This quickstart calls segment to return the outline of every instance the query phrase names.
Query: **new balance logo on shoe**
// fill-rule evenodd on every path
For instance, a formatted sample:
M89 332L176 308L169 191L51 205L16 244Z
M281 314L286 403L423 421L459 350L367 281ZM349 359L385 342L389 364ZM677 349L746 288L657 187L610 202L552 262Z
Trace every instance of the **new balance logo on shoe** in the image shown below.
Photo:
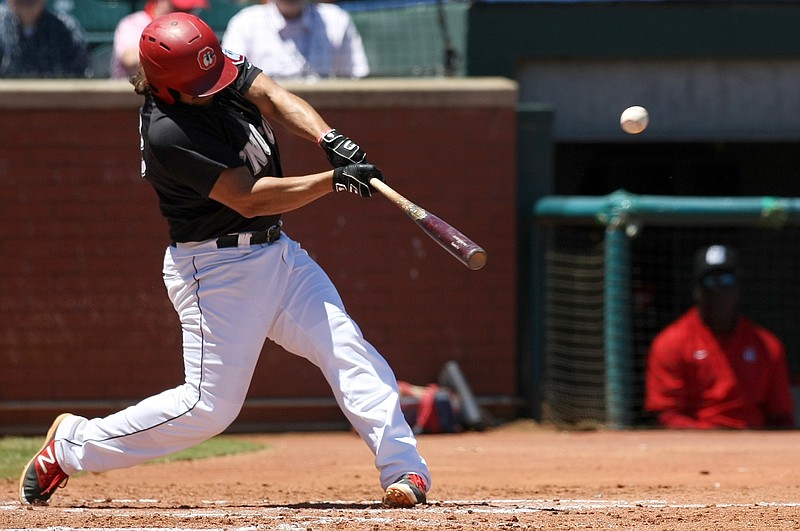
M45 450L36 457L39 467L43 472L43 473L47 474L48 465L52 465L57 464L56 460L52 446L47 446Z

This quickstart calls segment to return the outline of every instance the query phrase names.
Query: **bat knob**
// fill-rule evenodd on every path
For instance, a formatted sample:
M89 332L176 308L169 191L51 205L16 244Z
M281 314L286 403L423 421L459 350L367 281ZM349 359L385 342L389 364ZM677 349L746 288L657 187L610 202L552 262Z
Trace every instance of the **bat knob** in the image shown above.
M486 264L488 256L486 252L482 249L478 248L471 253L467 258L467 266L473 270L477 270L481 268Z

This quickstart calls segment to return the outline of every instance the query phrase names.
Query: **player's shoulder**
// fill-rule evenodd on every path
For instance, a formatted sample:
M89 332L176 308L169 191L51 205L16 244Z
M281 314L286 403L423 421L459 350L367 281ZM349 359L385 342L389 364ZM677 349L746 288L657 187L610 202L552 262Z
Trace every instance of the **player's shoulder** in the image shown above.
M257 77L262 71L248 60L246 56L237 53L227 49L223 48L223 52L238 69L238 73L234 82L229 86L227 90L223 91L219 96L224 96L232 90L242 95L246 93Z
M146 136L150 145L154 147L169 147L192 146L186 131L192 126L193 119L192 113L180 105L168 105L157 101L151 97L145 101L144 112L148 115Z
M657 333L652 342L654 346L677 343L678 342L687 335L686 328L676 321L669 324Z

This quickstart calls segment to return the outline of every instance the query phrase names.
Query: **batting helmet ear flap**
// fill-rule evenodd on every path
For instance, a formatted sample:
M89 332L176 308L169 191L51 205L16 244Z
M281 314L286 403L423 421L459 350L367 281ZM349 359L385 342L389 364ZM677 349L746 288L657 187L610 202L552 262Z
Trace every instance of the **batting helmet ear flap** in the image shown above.
M179 100L180 92L171 88L167 87L159 93L157 90L152 90L151 86L151 91L166 103L169 104L173 104Z
M152 93L167 104L174 104L179 98L179 92L175 90L168 87L163 87L160 89L150 83L149 87Z

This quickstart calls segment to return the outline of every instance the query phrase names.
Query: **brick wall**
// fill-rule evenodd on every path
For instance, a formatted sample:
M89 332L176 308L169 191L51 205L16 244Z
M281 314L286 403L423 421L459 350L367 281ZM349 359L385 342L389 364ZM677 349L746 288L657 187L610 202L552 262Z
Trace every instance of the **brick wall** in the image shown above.
M86 416L103 415L183 381L179 324L161 282L161 261L168 237L154 193L139 175L137 98L113 82L22 84L12 82L0 89L0 219L3 229L0 250L0 433L18 433L39 430L64 408ZM458 263L385 199L332 194L303 209L284 216L285 227L328 272L366 336L389 361L400 379L422 384L435 381L443 362L457 360L477 395L484 397L516 397L515 114L516 87L506 80L387 82L367 81L290 87L317 107L328 122L361 143L397 190L460 229L487 249L490 260L484 269L472 272ZM343 420L322 377L311 364L268 343L263 350L246 406L235 426L241 429L339 425ZM321 149L277 129L287 176L328 169Z

